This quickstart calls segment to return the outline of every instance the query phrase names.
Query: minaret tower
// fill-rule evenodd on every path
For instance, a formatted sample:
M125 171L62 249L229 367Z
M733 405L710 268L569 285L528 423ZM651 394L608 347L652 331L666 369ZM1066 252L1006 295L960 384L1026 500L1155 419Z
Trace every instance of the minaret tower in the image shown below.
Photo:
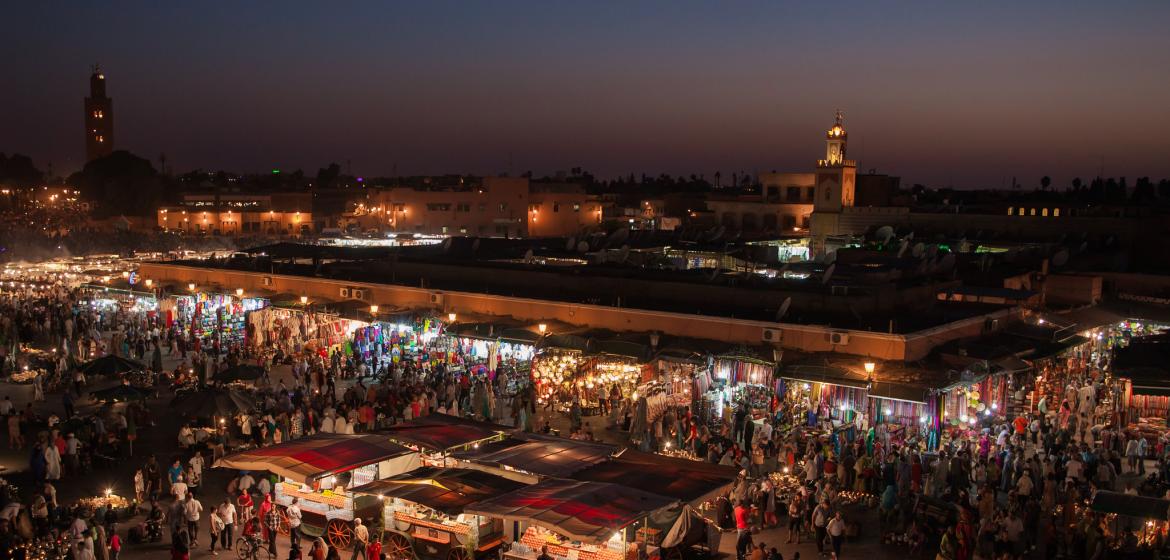
M95 64L90 80L90 95L85 98L86 156L87 162L110 154L113 150L114 134L113 127L112 100L106 95L106 84L104 76L99 66Z
M834 124L826 132L826 152L825 159L818 160L815 175L815 190L814 209L810 219L810 251L815 256L822 254L826 251L826 238L839 233L842 213L845 209L853 206L856 180L856 161L846 159L847 134L843 122L843 112L837 110Z

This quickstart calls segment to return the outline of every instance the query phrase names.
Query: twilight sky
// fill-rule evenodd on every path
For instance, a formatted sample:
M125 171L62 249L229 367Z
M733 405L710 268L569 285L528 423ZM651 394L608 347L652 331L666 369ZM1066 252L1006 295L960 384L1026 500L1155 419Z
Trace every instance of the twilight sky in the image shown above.
M1028 187L1048 173L1061 188L1074 176L1093 177L1103 161L1106 175L1170 177L1170 1L921 2L875 1L795 2L584 1L264 2L76 2L45 0L8 5L0 55L0 152L23 152L60 174L80 168L84 154L82 108L91 64L101 62L114 103L117 146L154 159L164 151L173 169L211 168L244 171L301 167L311 174L326 162L351 160L355 174L547 173L580 165L604 177L633 172L680 174L771 170L806 171L823 152L822 134L837 107L845 111L852 156L862 168L901 175L905 183L998 187L1013 176Z

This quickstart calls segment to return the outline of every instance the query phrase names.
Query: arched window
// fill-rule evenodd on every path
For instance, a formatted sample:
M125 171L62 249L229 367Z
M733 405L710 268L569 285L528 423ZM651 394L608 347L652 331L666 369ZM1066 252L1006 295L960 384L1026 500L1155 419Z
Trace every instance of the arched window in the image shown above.
M1007 213L1009 216L1013 215L1013 213L1014 207L1009 207Z
M1060 209L1058 208L1054 208L1053 211L1053 216L1055 217L1059 217L1060 215Z
M1048 210L1047 208L1043 208L1041 211L1041 214L1043 217L1047 217L1048 215Z
M1021 207L1021 208L1018 209L1018 215L1020 216L1024 216L1025 214L1025 209Z
M1036 210L1035 208L1031 208L1030 211L1030 216L1036 216Z

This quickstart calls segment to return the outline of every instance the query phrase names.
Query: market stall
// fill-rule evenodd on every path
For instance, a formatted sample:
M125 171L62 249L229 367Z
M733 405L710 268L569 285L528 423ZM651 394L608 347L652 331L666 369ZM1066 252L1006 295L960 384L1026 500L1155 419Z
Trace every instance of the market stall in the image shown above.
M526 483L476 470L423 467L410 472L366 484L353 489L353 494L374 496L382 501L382 538L387 556L393 558L419 557L452 560L463 560L492 555L504 541L503 524L500 519L464 513L464 508L475 502L495 497L524 487Z
M760 357L750 348L740 348L711 358L709 374L696 376L696 389L703 397L700 417L712 424L723 421L727 412L735 412L740 406L747 406L754 418L762 418L769 412L776 391L775 380L776 362Z
M268 471L283 478L273 489L282 515L295 496L303 515L301 531L312 536L324 535L332 547L348 548L353 538L353 521L355 517L371 519L380 516L382 505L378 497L352 494L352 489L381 479L411 471L419 466L419 453L392 442L380 434L344 434L322 433L278 444L227 455L214 463L214 467L250 471ZM281 532L288 534L287 519L281 524Z
M234 295L203 292L196 292L191 294L177 295L164 302L162 309L168 326L175 324L199 338L218 337L222 344L243 344L247 334L247 316L252 312L265 308L268 304L267 299L254 297L239 297Z
M258 347L279 347L286 356L303 352L313 352L324 356L330 349L338 349L353 340L353 333L359 329L368 326L368 323L312 310L307 304L299 308L281 307L269 307L255 310L247 315L248 344Z
M1110 550L1110 557L1156 557L1167 552L1167 537L1170 533L1170 500L1106 491L1097 491L1088 509L1103 516L1102 525Z
M646 537L652 531L633 531L640 525L645 527L647 519L656 513L679 505L675 500L614 484L550 479L539 483L466 506L464 512L516 522L512 533L517 536L510 549L502 554L503 560L536 560L544 547L555 560L623 560L637 558L639 536ZM651 556L657 552L657 546L648 545L645 552Z
M597 462L573 473L570 478L580 481L617 484L671 498L693 505L701 504L717 496L725 495L735 481L738 472L736 468L648 453L626 450L621 455L608 460Z

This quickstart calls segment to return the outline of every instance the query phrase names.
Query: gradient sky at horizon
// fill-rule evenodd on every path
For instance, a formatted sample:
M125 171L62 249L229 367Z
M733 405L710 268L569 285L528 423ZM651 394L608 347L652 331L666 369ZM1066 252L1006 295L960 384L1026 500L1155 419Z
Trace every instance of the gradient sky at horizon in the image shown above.
M0 90L0 152L23 152L60 174L78 169L84 157L82 109L91 64L101 62L114 102L117 146L155 160L163 152L177 172L197 168L243 171L304 168L309 173L333 160L361 175L524 172L544 174L581 166L603 177L632 173L700 174L807 170L823 152L822 135L837 108L845 110L851 157L870 168L933 186L998 187L1015 178L1028 188L1046 174L1061 188L1074 176L1093 177L1103 164L1106 175L1170 177L1170 31L1170 2L703 2L540 1L428 2L25 2L9 6L0 52L5 79Z

